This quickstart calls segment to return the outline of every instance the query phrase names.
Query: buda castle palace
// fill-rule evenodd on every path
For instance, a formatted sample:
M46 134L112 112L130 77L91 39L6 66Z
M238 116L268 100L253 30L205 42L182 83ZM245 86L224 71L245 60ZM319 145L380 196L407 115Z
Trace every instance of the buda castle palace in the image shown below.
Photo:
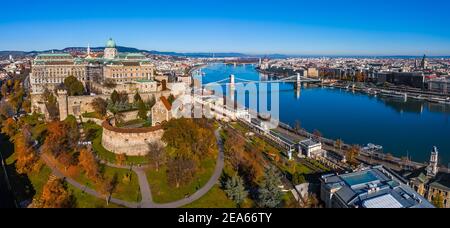
M40 54L32 61L32 70L30 77L32 111L45 114L48 119L49 112L43 95L46 90L56 95L60 119L64 120L67 116L72 115L78 118L85 113L93 112L92 101L97 98L108 100L114 91L127 94L130 102L133 102L133 96L138 92L144 101L148 101L153 98L159 101L163 97L167 97L174 92L173 87L176 83L168 83L168 78L162 76L155 78L155 67L151 60L141 53L119 53L115 43L112 39L108 39L103 53L92 53L88 46L86 53L78 55L74 55L67 53L52 53ZM78 96L70 96L67 92L64 86L64 80L70 76L76 77L85 87L84 95ZM160 122L168 120L167 115L162 115ZM182 86L180 90L186 89ZM155 115L154 119L158 119Z
M121 83L142 81L154 79L154 67L150 61L145 55L138 53L119 53L114 40L109 39L106 44L103 55L97 55L92 53L88 46L86 55L80 57L76 57L67 53L55 53L41 54L36 57L32 64L32 71L30 78L31 88L34 93L42 93L45 87L50 90L54 89L63 83L65 78L69 76L74 76L88 88L94 83L100 83L106 80L110 80L116 83Z

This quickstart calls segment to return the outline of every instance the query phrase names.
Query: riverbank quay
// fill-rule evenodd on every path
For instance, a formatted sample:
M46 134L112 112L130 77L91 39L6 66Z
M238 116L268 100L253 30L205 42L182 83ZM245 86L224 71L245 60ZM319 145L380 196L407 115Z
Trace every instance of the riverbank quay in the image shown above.
M357 159L364 164L373 166L374 165L382 165L396 171L409 170L413 170L423 168L429 164L413 161L407 159L396 157L392 155L374 151L367 151L361 150ZM296 130L288 125L289 124L280 123L279 127L275 130L282 132L292 138L291 140L295 141L310 138L318 138L314 134L306 131L302 129L300 130ZM336 148L336 140L328 139L320 136L318 140L324 144L324 149L328 151L336 154L341 156L345 156L347 150L353 146L348 144L343 143L340 148ZM442 166L438 169L443 172L450 173L450 169Z
M411 99L428 102L442 104L446 104L450 105L450 94L444 94L427 91L397 87L382 87L370 86L366 85L362 86L356 84L332 83L323 83L322 86L328 88L332 88L343 89L351 91L364 93L369 95L380 96L395 97L393 98Z
M192 76L194 72L203 68L209 65L206 63L198 65L197 65L189 68L188 71L188 76Z
M449 151L448 130L448 115L450 111L450 106L423 101L419 101L409 98L405 103L403 98L395 98L379 95L375 96L361 92L343 89L325 88L320 83L316 84L304 83L300 93L296 94L293 83L283 83L280 87L284 90L280 93L280 121L293 127L299 122L302 129L309 132L320 131L323 135L333 141L339 139L350 145L359 145L363 149L371 144L381 145L381 153L378 157L388 161L394 156L400 159L416 161L423 165L430 160L430 150L436 145L441 151L440 161L442 165L447 165L449 160L447 151ZM207 75L202 79L207 83L222 80L230 74L252 81L273 79L257 72L254 67L245 67L241 66L235 67L222 64L213 64L201 70ZM364 83L357 83L332 80L324 80L322 84L342 83L353 84L364 86ZM375 153L372 157L378 156Z
M323 145L323 149L328 152L328 157L321 160L336 169L345 170L350 170L352 169L347 163L342 161L346 156L347 151L355 145L343 144L338 147L336 145L336 140L320 137L303 129L296 130L287 124L280 122L278 127L270 131L264 131L251 123L244 120L238 120L242 123L253 129L255 133L264 136L265 139L280 146L288 151L293 148L296 143L306 139L314 139L320 141ZM429 164L417 162L404 158L394 157L393 155L375 151L368 151L361 149L356 160L365 165L370 166L382 165L388 168L398 172L406 170L414 170L426 167ZM449 169L445 167L440 167L440 171L450 173Z

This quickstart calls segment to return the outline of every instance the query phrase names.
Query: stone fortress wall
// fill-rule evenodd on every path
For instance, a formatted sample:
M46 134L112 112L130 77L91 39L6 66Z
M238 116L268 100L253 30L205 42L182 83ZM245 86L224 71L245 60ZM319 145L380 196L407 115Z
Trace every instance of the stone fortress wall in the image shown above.
M72 115L78 118L84 113L88 113L94 111L91 104L95 98L102 98L106 100L111 97L108 95L80 96L68 96L66 91L60 90L57 95L58 104L59 106L60 120L63 120L67 118L67 116ZM48 113L43 101L42 94L31 94L32 110L39 113L43 113L48 117ZM149 101L153 95L157 101L161 96L168 96L170 93L170 91L160 91L158 92L148 93L144 93L140 94L141 98L145 101ZM129 93L129 102L133 102L134 98L134 94Z
M103 129L102 140L102 144L104 148L116 154L125 154L128 156L143 156L148 154L150 142L160 141L162 137L164 132L162 126L158 126L146 128L130 129L118 128L112 125L110 121L104 121L102 125Z

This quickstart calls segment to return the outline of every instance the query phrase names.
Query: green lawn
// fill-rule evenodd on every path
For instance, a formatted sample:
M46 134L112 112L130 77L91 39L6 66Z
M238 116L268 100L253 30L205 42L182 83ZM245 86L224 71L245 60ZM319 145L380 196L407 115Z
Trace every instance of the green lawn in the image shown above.
M51 172L50 168L44 165L39 172L28 175L29 178L33 186L33 187L36 191L36 195L41 195L44 186L47 182L51 174Z
M316 160L312 159L307 159L308 161L309 162L315 166L316 167L324 171L325 172L329 172L330 170L330 169Z
M141 200L140 188L137 176L133 171L128 170L109 167L105 167L104 172L104 176L112 179L116 174L117 176L118 184L112 195L112 197L123 200L131 202L140 202ZM128 180L126 176L131 174L131 178Z
M198 200L188 205L184 206L184 208L236 208L236 204L231 200L227 197L226 193L217 185L215 185L210 191L201 198Z
M116 205L111 203L108 205L106 204L106 200L100 199L83 192L69 184L68 183L68 188L72 193L74 196L76 200L76 207L79 208L122 208L122 206Z
M44 140L43 135L42 135L47 129L47 124L43 123L41 123L37 125L32 129L32 137L34 140L38 140L41 144Z
M168 181L167 183L166 167L160 168L159 172L152 170L147 170L147 176L152 192L153 200L157 203L167 203L179 200L185 198L185 197L194 193L206 184L211 177L216 165L216 158L208 158L201 162L201 167L196 176L190 184L181 187L177 189L169 186Z
M140 202L141 200L140 189L138 181L137 176L134 172L126 169L121 169L109 167L104 165L100 167L103 175L107 180L112 180L115 175L117 175L117 185L113 192L112 197L123 200L131 202ZM79 183L87 186L98 191L101 189L98 185L88 178L81 172L75 179ZM128 182L125 177L127 174L132 176Z
M84 113L83 112L82 117L87 118L100 119L100 121L103 117L99 114L96 112L92 112L88 113Z
M308 167L302 164L297 163L296 166L296 170L298 173L305 174L310 174L314 172Z
M137 125L141 125L142 126L147 122L146 120L138 119L133 119L135 120L126 121L128 122L119 123L118 122L117 127L121 128L129 126Z

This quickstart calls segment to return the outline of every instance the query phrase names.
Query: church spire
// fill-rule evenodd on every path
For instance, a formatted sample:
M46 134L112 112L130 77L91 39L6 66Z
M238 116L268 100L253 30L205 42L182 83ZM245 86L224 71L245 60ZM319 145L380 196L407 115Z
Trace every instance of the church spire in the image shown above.
M90 56L91 52L90 44L88 44L87 49L87 55Z
M438 171L438 150L436 146L432 149L430 161L428 168L427 166L427 176L434 177L437 175Z

